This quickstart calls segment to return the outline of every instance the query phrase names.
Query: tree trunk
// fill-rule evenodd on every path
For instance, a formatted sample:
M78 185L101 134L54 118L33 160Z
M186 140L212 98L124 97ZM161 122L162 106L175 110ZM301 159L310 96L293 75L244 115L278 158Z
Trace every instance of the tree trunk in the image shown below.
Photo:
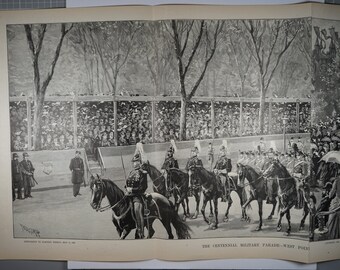
M260 88L261 86L260 93L261 91L260 102L259 120L260 134L262 134L264 133L264 125L265 107L265 98L266 92L263 84L261 80Z
M184 98L182 96L181 101L181 105L180 122L180 132L179 136L181 141L187 140L186 139L186 119L187 109L188 101Z
M41 120L43 112L43 108L45 96L42 92L38 93L40 94L36 93L34 113L33 132L34 136L33 137L33 149L36 150L41 150Z

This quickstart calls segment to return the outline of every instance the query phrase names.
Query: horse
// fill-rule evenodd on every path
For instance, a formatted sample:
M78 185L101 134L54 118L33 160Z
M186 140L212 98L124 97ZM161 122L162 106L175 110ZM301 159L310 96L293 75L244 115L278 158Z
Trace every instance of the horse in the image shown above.
M112 211L112 221L121 240L125 239L131 231L136 228L135 218L131 198L125 195L123 191L112 181L108 179L101 179L98 175L96 180L92 175L90 187L92 192L90 205L94 210L102 212L111 209ZM155 232L152 226L154 221L158 218L160 220L168 234L168 239L174 239L174 235L172 234L171 223L175 229L178 239L191 239L190 233L191 229L186 223L181 220L174 208L173 204L167 199L159 193L151 193L150 195L151 199L145 199L147 206L147 210L144 215L145 223L144 223L148 230L148 238L152 238ZM110 205L102 207L101 205L102 201L105 197L108 199ZM138 238L137 230L134 238Z
M152 165L148 162L148 163L143 164L143 168L147 171L153 183L153 191L159 193L168 198L170 197L169 194L174 196L175 205L175 209L177 212L180 204L183 206L184 216L185 217L189 216L189 207L188 194L189 178L188 174L176 168L169 168L167 171L170 178L170 182L172 183L172 187L167 191L165 183L166 180L164 176L156 167Z
M281 164L278 160L271 160L270 164L263 174L264 177L274 177L277 179L279 188L279 201L280 213L279 220L277 226L277 231L281 231L282 229L281 221L283 216L286 215L288 226L286 232L287 237L291 233L290 213L290 209L294 206L298 204L298 197L304 196L304 216L300 223L300 230L304 225L304 220L309 211L312 220L313 216L313 201L315 201L315 197L306 192L308 188L307 185L304 187L302 187L302 194L298 195L299 191L296 184L296 179L290 175L288 171L285 166ZM312 238L314 234L310 233L310 238Z
M222 197L222 192L218 190L218 185L217 180L214 174L201 166L196 166L196 164L189 164L188 168L190 173L194 179L198 181L198 183L202 189L203 195L203 202L201 210L202 215L205 222L210 225L213 230L218 228L218 198ZM214 209L214 216L215 222L210 222L207 218L205 214L205 210L207 203L212 200L213 201Z
M238 185L245 187L245 179L247 179L249 184L251 188L250 196L247 200L242 206L242 211L245 211L245 208L249 205L252 200L257 200L258 203L259 223L255 230L259 232L262 228L263 220L262 222L263 208L263 202L267 196L266 185L266 181L262 174L257 173L255 169L249 165L245 165L238 163L237 166L238 181ZM272 211L268 218L271 219L275 209L277 203L274 199Z

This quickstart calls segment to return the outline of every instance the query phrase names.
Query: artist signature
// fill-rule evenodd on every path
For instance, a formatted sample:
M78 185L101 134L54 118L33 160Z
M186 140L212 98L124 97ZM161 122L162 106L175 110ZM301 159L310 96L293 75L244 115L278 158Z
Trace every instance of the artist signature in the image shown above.
M20 225L22 229L22 231L25 231L32 235L33 235L38 238L40 238L40 231L35 229L30 228L24 225L20 224Z

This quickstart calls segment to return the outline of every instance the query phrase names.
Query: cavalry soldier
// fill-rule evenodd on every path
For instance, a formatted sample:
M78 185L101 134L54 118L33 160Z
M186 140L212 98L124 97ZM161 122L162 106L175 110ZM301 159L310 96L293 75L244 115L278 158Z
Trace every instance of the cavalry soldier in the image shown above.
M259 144L257 148L257 149L260 153L264 153L266 150L266 144L264 142L264 138L262 137L261 136Z
M189 171L189 167L192 166L199 167L203 167L203 163L201 159L198 156L200 146L198 140L197 142L196 140L195 145L191 150L191 156L188 161L185 169L187 170L185 171ZM198 184L198 183L197 179L192 179L192 177L190 173L189 174L189 189L193 188L191 187L197 188Z
M34 187L35 185L34 173L35 167L34 169L32 162L27 158L29 157L28 153L24 152L23 155L23 159L20 163L20 170L22 174L23 183L24 189L24 198L32 198L31 193L31 187Z
M215 174L218 181L218 186L222 193L222 201L225 202L230 194L231 183L229 181L228 174L231 170L232 169L231 160L227 157L226 153L226 149L225 145L221 145L220 149L220 153L217 161L214 167L214 174ZM226 189L228 188L229 190Z
M13 202L16 198L15 193L15 189L17 189L17 199L23 199L22 196L22 188L23 184L20 165L18 158L18 154L16 153L13 154L12 165L12 190Z
M173 140L171 140L171 144L167 152L165 160L161 168L162 171L166 180L165 183L167 192L171 187L172 189L172 185L171 180L168 174L167 173L168 170L172 168L176 168L179 169L178 162L175 158L174 156L175 150L176 152L176 147Z
M70 163L69 168L70 169L72 173L72 177L73 191L73 196L75 197L82 194L79 193L81 184L84 182L84 164L83 160L80 156L81 153L78 149L75 154L75 158L72 158Z
M297 161L295 165L294 164L293 175L294 177L297 181L298 199L298 203L297 207L298 209L302 208L303 204L303 201L300 193L303 192L306 184L308 185L307 180L309 177L308 167L309 167L308 163L304 160L304 156L301 152L297 152Z
M142 157L141 153L137 152L134 156L132 160L133 165L133 169L130 173L126 181L126 195L130 197L132 202L133 208L136 224L136 236L141 239L145 238L144 237L144 208L145 204L144 199L144 195L147 188L147 172L142 169Z

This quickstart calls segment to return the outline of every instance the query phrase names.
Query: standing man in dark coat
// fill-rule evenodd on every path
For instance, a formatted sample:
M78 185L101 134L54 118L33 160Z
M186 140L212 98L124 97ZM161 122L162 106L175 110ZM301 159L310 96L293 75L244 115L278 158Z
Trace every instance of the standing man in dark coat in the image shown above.
M81 184L84 182L84 164L83 160L80 156L81 152L77 150L75 156L75 158L71 159L71 161L69 167L72 173L73 192L73 196L75 197L78 195L82 195L79 193Z
M34 175L33 176L34 172L35 168L34 169L32 162L27 158L29 157L28 153L24 152L23 155L23 159L20 163L20 168L22 175L24 190L24 198L32 198L31 193L31 187L35 186Z
M21 172L20 163L18 159L18 154L16 153L13 154L12 165L12 192L13 202L16 198L15 193L15 189L17 189L17 199L23 199L22 194L22 190L23 184Z

